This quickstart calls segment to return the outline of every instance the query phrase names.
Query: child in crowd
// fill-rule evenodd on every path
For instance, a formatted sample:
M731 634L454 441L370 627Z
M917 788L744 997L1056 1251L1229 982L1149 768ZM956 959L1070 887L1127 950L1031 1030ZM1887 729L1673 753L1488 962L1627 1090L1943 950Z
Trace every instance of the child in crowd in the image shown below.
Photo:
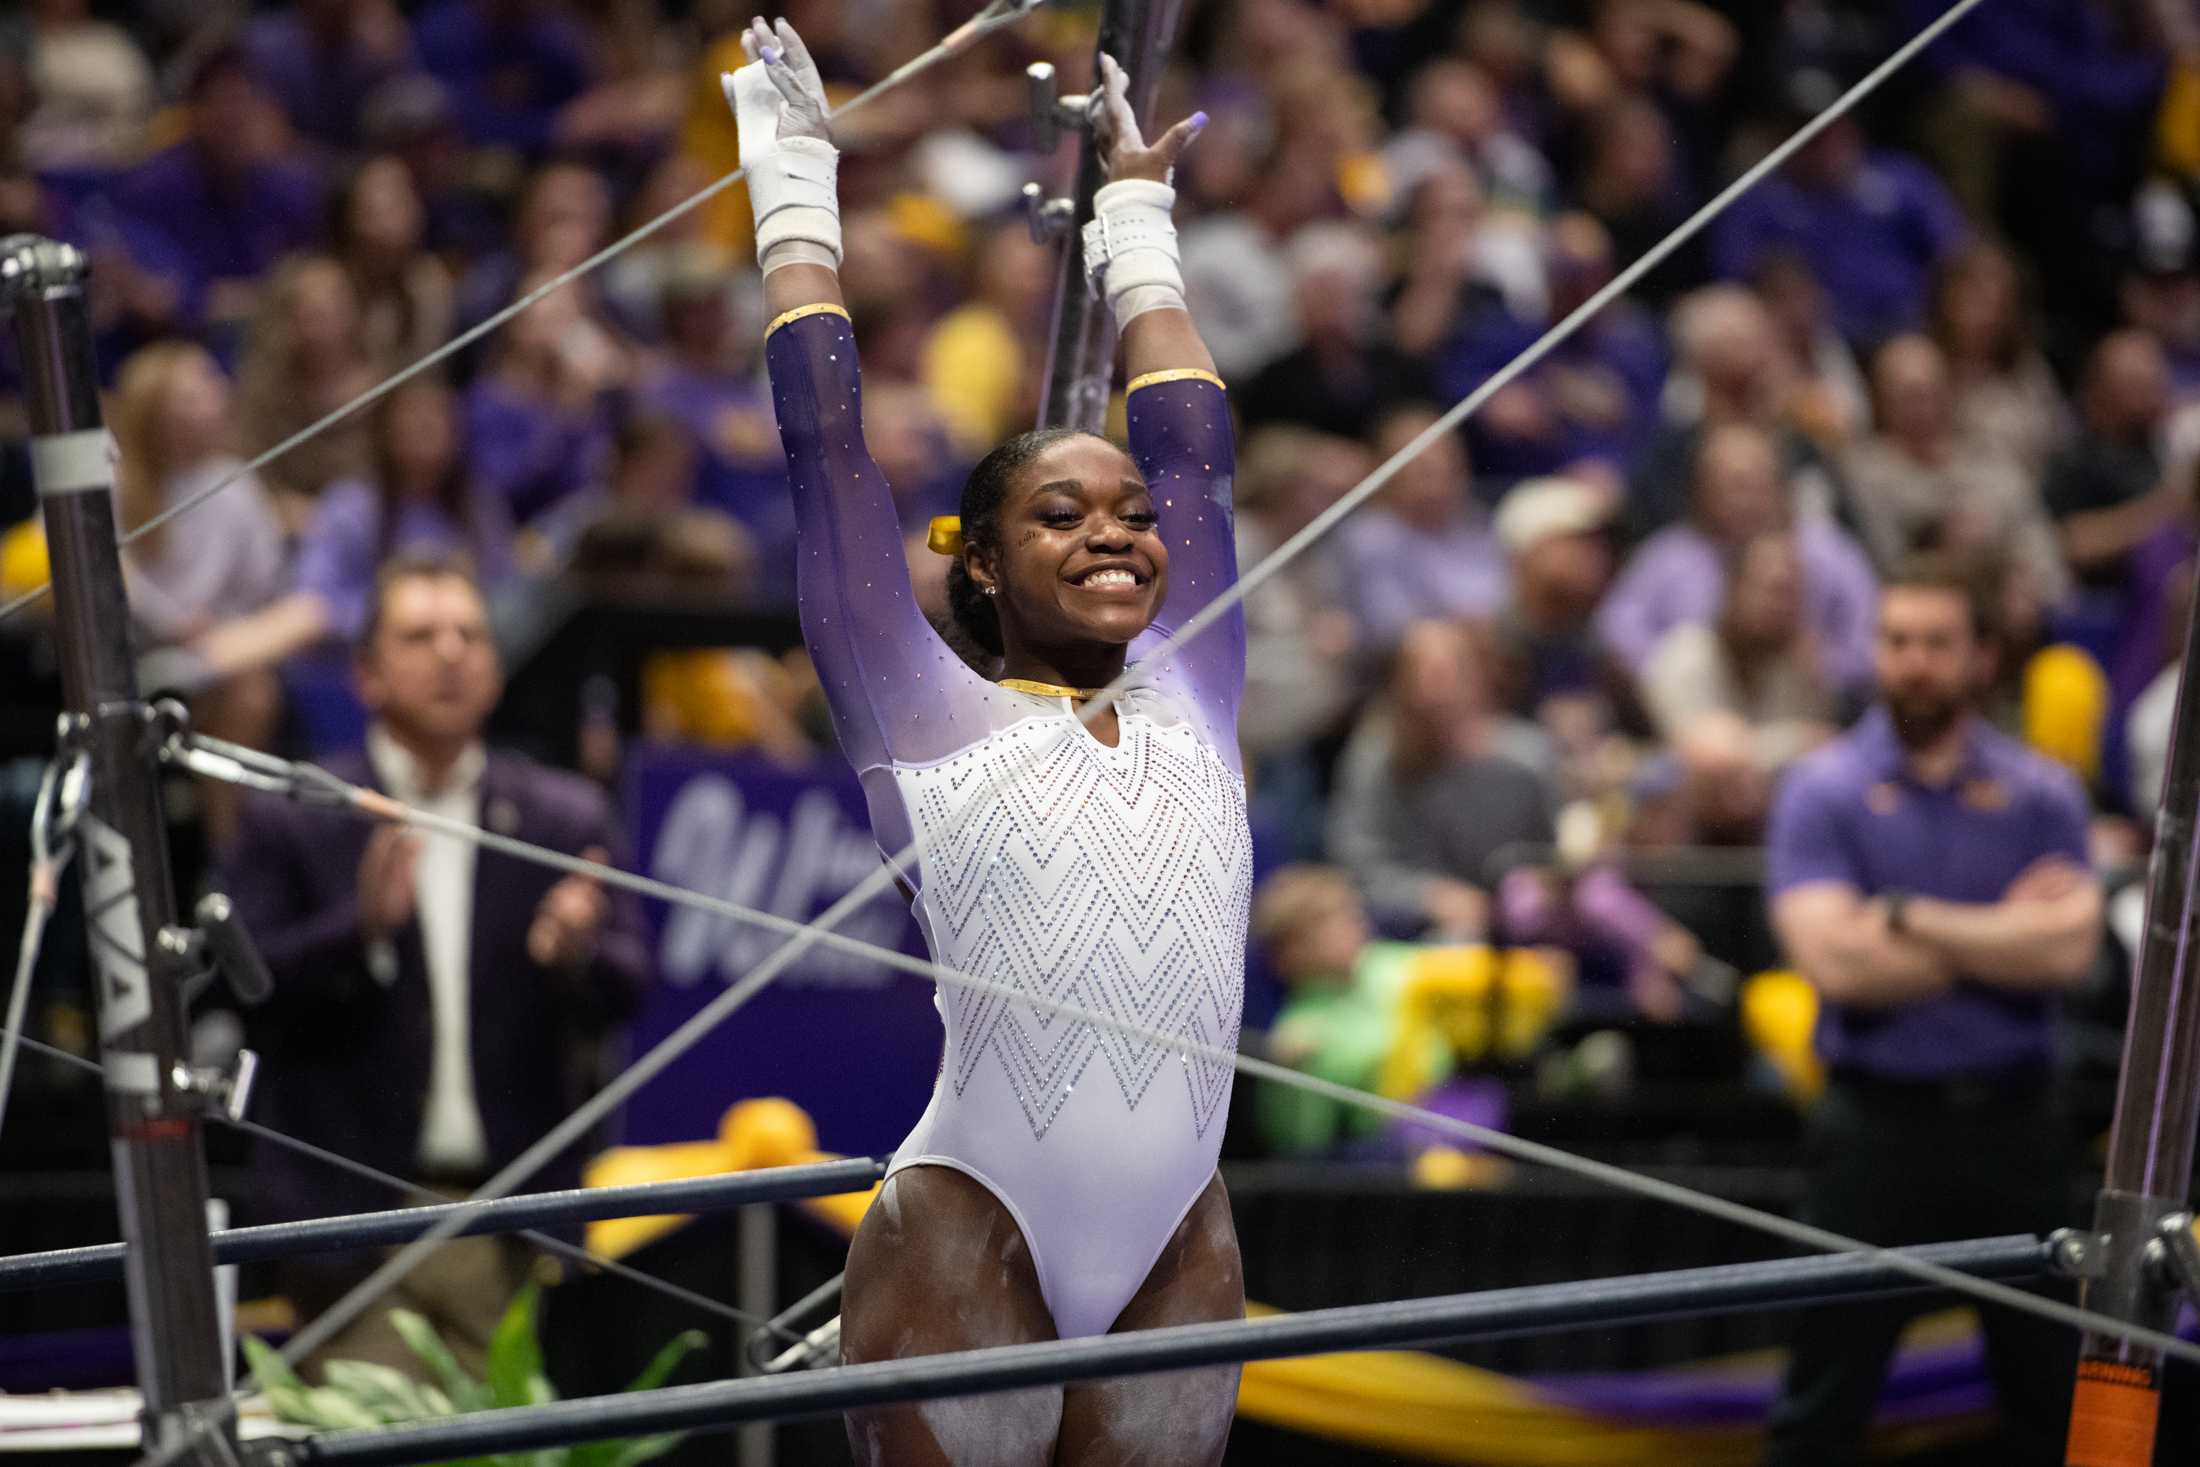
M1505 1123L1504 1091L1497 1081L1459 1073L1461 1063L1520 1059L1531 1053L1567 1002L1571 976L1548 953L1502 952L1486 947L1377 942L1359 891L1345 872L1333 867L1294 864L1270 874L1255 898L1250 931L1290 994L1269 1033L1269 1054L1279 1062L1328 1081L1385 1095L1492 1128ZM1313 1157L1342 1151L1373 1157L1416 1155L1458 1140L1425 1127L1387 1122L1379 1115L1301 1090L1268 1084L1259 1093L1258 1125L1265 1143L1278 1154Z

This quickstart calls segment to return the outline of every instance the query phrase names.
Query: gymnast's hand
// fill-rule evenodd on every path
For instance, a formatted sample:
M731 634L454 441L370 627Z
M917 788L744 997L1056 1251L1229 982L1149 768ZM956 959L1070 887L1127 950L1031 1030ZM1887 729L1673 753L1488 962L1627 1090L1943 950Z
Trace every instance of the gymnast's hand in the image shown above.
M766 74L785 102L779 121L778 139L805 137L830 142L829 109L822 78L802 39L785 19L778 20L774 28L757 16L740 38L748 60L764 62Z
M1208 121L1204 112L1197 112L1173 125L1150 147L1145 143L1128 97L1129 77L1112 57L1104 53L1099 58L1101 85L1095 96L1094 133L1111 180L1139 179L1167 183L1179 158Z

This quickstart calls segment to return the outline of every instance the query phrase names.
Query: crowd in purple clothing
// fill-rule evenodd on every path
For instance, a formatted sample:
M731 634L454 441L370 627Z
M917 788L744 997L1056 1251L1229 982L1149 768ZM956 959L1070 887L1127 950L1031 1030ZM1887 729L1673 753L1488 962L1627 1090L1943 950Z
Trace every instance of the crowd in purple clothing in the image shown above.
M1396 477L1372 504L1252 597L1244 738L1258 823L1275 852L1354 868L1392 930L1475 937L1504 924L1498 893L1515 861L1548 861L1563 809L1597 813L1576 847L1754 845L1781 768L1849 722L1869 696L1876 577L1921 547L1969 556L2004 613L1994 714L2088 780L2109 851L2137 852L2159 780L2200 507L2200 21L2181 0L1996 0ZM148 666L238 737L275 737L285 673L355 635L380 561L425 546L462 553L503 598L615 566L753 610L789 607L794 529L761 364L761 300L739 191L711 200L255 475L242 464L709 183L738 159L716 80L749 13L719 0L312 0L254 8L32 0L0 22L0 223L86 247L127 525L233 477L217 501L131 548L129 568ZM1176 181L1187 293L1240 413L1240 558L1272 550L1948 4L1948 0L1198 0L1158 105L1213 117ZM902 502L920 589L940 596L921 532L983 449L1033 418L1054 282L1052 257L1024 234L1019 186L1067 176L1068 153L1034 154L1021 69L1038 58L1087 75L1095 6L1063 5L893 93L842 126L847 284L862 346L872 447ZM790 0L836 96L876 79L975 10L973 1ZM696 721L668 703L658 730L723 739L804 726L801 667L742 659L726 686L774 716ZM0 518L30 518L24 469L10 461ZM0 400L22 436L18 368L0 354ZM1 567L37 566L19 525Z

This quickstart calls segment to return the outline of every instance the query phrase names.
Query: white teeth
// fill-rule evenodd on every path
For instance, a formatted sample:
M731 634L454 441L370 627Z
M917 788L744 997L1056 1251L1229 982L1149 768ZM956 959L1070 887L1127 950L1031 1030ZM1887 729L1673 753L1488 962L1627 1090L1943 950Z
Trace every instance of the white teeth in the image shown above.
M1111 568L1100 570L1090 573L1083 578L1082 583L1094 587L1134 587L1137 583L1135 575L1127 570Z

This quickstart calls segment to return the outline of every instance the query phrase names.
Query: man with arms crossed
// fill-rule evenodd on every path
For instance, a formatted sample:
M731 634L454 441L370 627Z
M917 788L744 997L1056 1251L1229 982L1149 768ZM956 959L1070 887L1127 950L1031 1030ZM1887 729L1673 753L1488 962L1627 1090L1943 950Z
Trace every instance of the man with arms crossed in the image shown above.
M2073 1147L2054 1084L2057 996L2091 971L2100 939L2101 891L2087 864L2087 803L2072 776L1990 728L1974 707L1994 653L1986 600L1964 567L1924 557L1889 579L1880 598L1874 669L1881 701L1844 736L1796 765L1780 792L1767 833L1771 919L1791 962L1815 984L1822 1002L1817 1041L1831 1077L1812 1124L1806 1220L1839 1233L1890 1246L2051 1229L2077 1220ZM1921 1304L1900 1300L1812 1312L1795 1335L1785 1387L1770 1422L1772 1467L1853 1463L1901 1329ZM2070 1331L2032 1316L1987 1309L1982 1319L2007 1442L1998 1462L2059 1464L2077 1344Z

